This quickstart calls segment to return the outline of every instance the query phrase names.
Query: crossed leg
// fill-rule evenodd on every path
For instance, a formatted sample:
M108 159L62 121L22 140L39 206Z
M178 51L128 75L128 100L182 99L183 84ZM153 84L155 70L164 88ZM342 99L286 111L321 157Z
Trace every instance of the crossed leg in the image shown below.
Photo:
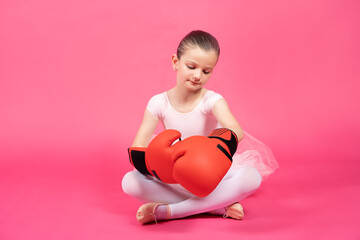
M122 186L125 193L136 198L142 202L149 202L168 203L168 207L171 213L170 219L181 218L192 215L212 211L221 213L225 211L225 207L233 203L241 200L253 193L261 185L261 177L259 173L255 168L249 167L242 167L234 170L230 169L223 179L212 193L202 199L193 195L178 185L166 184L145 176L136 171L129 172L123 177Z

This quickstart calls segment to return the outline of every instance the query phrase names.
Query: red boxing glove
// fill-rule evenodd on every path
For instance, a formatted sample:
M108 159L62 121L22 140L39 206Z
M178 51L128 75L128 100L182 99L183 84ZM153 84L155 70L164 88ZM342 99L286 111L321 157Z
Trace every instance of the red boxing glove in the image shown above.
M238 141L236 134L229 129L221 128L213 131L208 137L202 136L192 136L176 144L172 159L174 162L173 176L175 180L185 188L195 195L201 197L205 197L213 191L225 175L230 167L232 162L232 155L236 152Z
M181 133L176 130L168 129L159 134L152 140L147 149L145 153L145 160L146 166L150 174L154 176L160 180L166 183L176 183L176 181L173 177L173 169L174 163L171 159L172 153L173 155L174 146L172 146L175 140L179 139L181 137Z
M181 137L181 133L175 130L165 130L154 138L149 144L148 148L142 147L132 147L128 148L129 158L131 164L141 173L145 175L151 175L166 183L176 183L172 176L173 167L174 163L171 159L173 148L172 143Z

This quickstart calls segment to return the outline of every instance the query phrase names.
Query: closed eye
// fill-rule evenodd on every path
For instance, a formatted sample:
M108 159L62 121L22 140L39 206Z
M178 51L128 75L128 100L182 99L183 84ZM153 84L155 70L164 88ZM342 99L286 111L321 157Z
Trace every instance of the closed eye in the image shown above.
M211 71L205 70L203 70L203 73L206 74L206 75L211 73ZM188 68L193 70L193 69L197 68L196 67L189 65L187 65Z

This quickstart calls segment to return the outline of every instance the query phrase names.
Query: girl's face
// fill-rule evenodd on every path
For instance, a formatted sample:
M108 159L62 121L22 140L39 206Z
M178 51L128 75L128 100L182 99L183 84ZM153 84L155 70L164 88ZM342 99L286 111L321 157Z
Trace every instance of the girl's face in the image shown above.
M179 60L175 53L172 57L172 63L174 68L177 73L177 85L181 85L190 91L195 91L200 90L206 84L209 79L216 64L218 59L218 55L214 50L206 51L198 47L194 47L192 48L188 48L183 54Z

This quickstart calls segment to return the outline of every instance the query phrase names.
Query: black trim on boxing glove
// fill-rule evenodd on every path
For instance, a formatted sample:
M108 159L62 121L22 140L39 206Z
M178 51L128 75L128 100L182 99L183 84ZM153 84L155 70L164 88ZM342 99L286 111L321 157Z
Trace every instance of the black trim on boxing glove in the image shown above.
M131 164L141 173L144 175L151 175L148 170L146 166L145 157L145 149L147 148L135 148L129 147L131 148L128 148L129 159Z
M222 145L218 144L217 147L218 148L225 154L223 155L226 155L231 162L233 161L232 157Z
M234 155L237 149L238 141L237 135L231 130L226 128L218 128L220 129L216 129L211 132L208 137L211 138L215 138L220 140L225 143L228 147L230 152L231 157Z

